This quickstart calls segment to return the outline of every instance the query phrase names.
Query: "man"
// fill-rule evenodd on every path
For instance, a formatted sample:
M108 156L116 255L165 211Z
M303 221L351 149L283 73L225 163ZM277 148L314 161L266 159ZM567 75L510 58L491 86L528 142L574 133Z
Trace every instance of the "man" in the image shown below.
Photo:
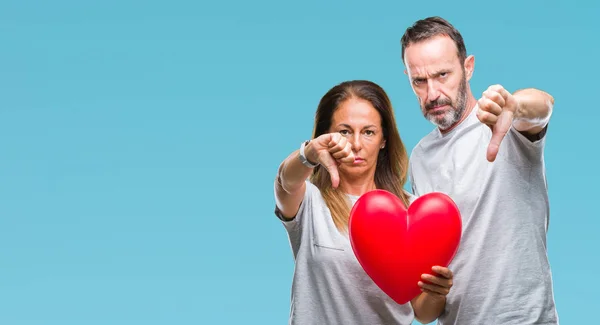
M559 324L554 299L552 277L546 249L546 238L549 216L549 207L543 153L548 125L554 101L550 95L537 89L525 89L512 94L499 85L490 86L477 101L472 93L469 82L474 70L474 56L468 56L461 34L447 21L436 16L418 21L407 29L402 39L402 57L411 86L417 97L424 116L438 127L420 141L411 153L409 174L414 194L418 196L435 191L446 193L456 201L463 219L463 235L458 252L449 267L454 273L453 290L447 297L445 308L437 320L443 325L498 324Z

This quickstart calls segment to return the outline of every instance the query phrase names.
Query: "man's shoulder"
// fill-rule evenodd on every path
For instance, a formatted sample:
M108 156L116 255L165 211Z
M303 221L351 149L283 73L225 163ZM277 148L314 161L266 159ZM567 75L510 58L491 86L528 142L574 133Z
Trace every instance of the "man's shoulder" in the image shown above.
M412 204L418 197L414 194L408 191L404 191L406 194L408 198L409 202L409 204Z
M414 147L411 152L411 156L413 155L417 155L421 152L426 148L437 141L439 138L439 134L438 130L434 128L433 130L426 135L421 138Z

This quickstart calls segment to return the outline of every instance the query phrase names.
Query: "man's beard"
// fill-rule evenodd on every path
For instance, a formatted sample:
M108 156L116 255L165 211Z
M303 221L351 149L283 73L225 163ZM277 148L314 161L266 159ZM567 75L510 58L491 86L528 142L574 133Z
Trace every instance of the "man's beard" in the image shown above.
M463 77L459 88L456 100L454 102L448 98L440 98L434 101L426 103L424 109L422 106L422 111L425 118L442 130L448 129L460 120L466 108L467 94L466 84L467 82L465 74L463 72ZM449 105L448 109L444 111L435 113L429 111L431 108L444 105Z

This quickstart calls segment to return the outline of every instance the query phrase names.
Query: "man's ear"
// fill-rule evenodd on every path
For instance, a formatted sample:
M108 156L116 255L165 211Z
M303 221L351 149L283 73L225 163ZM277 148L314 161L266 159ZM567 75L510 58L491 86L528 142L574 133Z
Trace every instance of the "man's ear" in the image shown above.
M466 79L469 81L473 75L474 69L475 60L474 55L470 55L465 59L464 63L464 67L466 75Z

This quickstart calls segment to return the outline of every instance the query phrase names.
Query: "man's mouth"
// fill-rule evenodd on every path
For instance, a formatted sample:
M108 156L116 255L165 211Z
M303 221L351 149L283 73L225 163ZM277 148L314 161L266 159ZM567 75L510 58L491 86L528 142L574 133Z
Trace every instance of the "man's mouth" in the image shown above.
M429 112L436 113L444 110L448 105L444 104L445 105L439 105L433 106L429 108L428 109Z

